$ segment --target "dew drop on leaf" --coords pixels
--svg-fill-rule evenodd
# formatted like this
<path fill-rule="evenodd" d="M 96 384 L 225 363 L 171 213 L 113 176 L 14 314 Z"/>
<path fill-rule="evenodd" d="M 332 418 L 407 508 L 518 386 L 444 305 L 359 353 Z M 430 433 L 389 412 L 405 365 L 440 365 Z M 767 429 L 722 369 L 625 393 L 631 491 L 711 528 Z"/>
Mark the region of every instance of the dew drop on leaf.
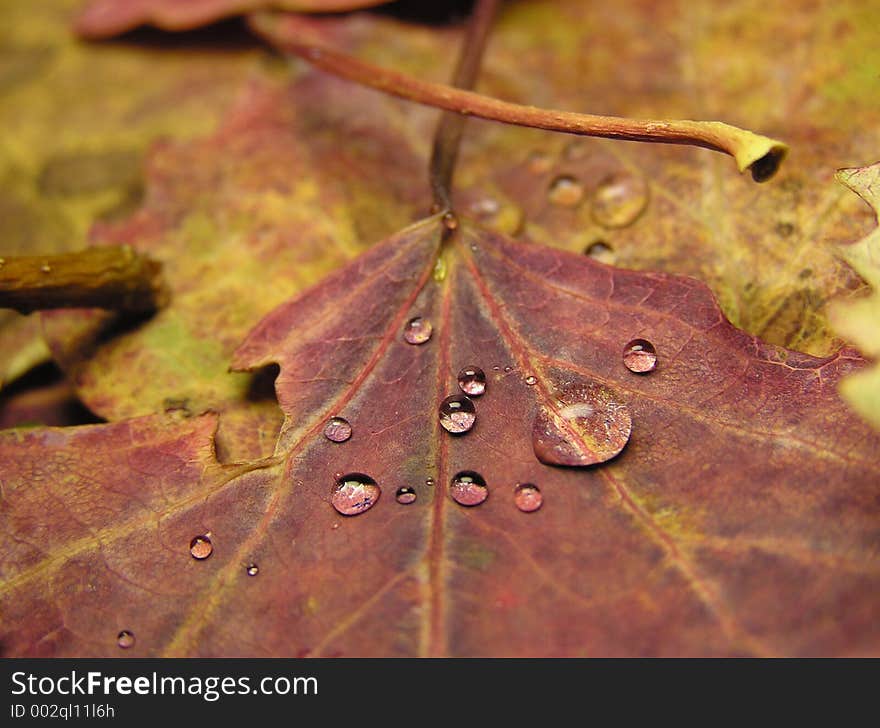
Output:
<path fill-rule="evenodd" d="M 413 503 L 417 498 L 416 492 L 412 487 L 404 486 L 398 489 L 395 495 L 396 501 L 400 504 L 407 505 Z"/>
<path fill-rule="evenodd" d="M 555 392 L 555 398 L 552 404 L 540 404 L 534 423 L 532 437 L 535 455 L 541 462 L 554 465 L 583 466 L 604 462 L 618 455 L 628 442 L 631 433 L 632 423 L 628 408 L 615 393 L 604 385 L 594 382 L 569 383 Z"/>
<path fill-rule="evenodd" d="M 584 190 L 582 184 L 574 177 L 566 175 L 555 178 L 548 189 L 548 198 L 551 203 L 559 206 L 568 207 L 573 207 L 578 205 L 582 201 L 584 194 Z"/>
<path fill-rule="evenodd" d="M 194 537 L 190 543 L 190 553 L 192 557 L 198 560 L 203 560 L 208 558 L 213 552 L 213 545 L 210 538 L 206 535 L 201 535 Z"/>
<path fill-rule="evenodd" d="M 637 373 L 647 373 L 652 371 L 656 368 L 657 362 L 657 357 L 655 348 L 650 342 L 644 339 L 634 339 L 627 344 L 623 352 L 623 364 L 631 371 Z"/>
<path fill-rule="evenodd" d="M 524 380 L 527 385 L 532 386 L 536 384 L 538 380 L 537 379 L 534 375 L 529 375 Z"/>
<path fill-rule="evenodd" d="M 471 471 L 463 471 L 455 475 L 451 482 L 450 489 L 450 495 L 455 502 L 461 505 L 470 507 L 478 505 L 484 502 L 488 497 L 489 491 L 485 481 L 482 476 L 475 472 Z"/>
<path fill-rule="evenodd" d="M 505 366 L 503 371 L 506 373 L 511 373 L 509 372 L 513 371 L 513 366 L 508 365 L 506 366 Z"/>
<path fill-rule="evenodd" d="M 352 428 L 350 424 L 346 419 L 339 417 L 334 417 L 327 421 L 324 431 L 325 437 L 333 442 L 339 443 L 347 441 L 352 435 Z"/>
<path fill-rule="evenodd" d="M 126 649 L 133 647 L 135 643 L 135 636 L 130 630 L 121 630 L 117 636 L 117 644 L 119 648 Z"/>
<path fill-rule="evenodd" d="M 473 366 L 469 366 L 460 370 L 457 378 L 458 384 L 462 391 L 466 394 L 473 397 L 480 396 L 485 393 L 487 384 L 486 376 L 482 369 Z"/>
<path fill-rule="evenodd" d="M 374 479 L 361 473 L 351 473 L 342 476 L 337 480 L 331 495 L 331 502 L 333 506 L 340 514 L 350 516 L 358 515 L 368 510 L 376 503 L 379 498 L 381 491 Z"/>
<path fill-rule="evenodd" d="M 462 434 L 468 432 L 474 425 L 476 418 L 475 406 L 469 397 L 462 395 L 451 395 L 443 400 L 439 408 L 440 425 L 447 431 L 454 434 Z"/>
<path fill-rule="evenodd" d="M 246 572 L 248 576 L 254 576 L 258 575 L 259 571 L 259 567 L 256 563 L 251 563 L 246 566 Z"/>
<path fill-rule="evenodd" d="M 606 243 L 602 241 L 597 241 L 590 244 L 584 251 L 585 255 L 598 261 L 609 265 L 614 263 L 616 258 L 613 249 Z"/>
<path fill-rule="evenodd" d="M 404 338 L 407 343 L 417 345 L 426 343 L 431 337 L 433 331 L 433 327 L 430 321 L 421 317 L 415 317 L 408 321 L 404 330 Z"/>
<path fill-rule="evenodd" d="M 514 492 L 514 501 L 517 508 L 521 511 L 527 513 L 537 511 L 543 505 L 543 497 L 541 491 L 536 485 L 529 483 L 523 483 L 516 486 Z"/>
<path fill-rule="evenodd" d="M 435 482 L 433 478 L 427 478 L 425 482 L 426 486 L 431 487 L 435 486 Z"/>
<path fill-rule="evenodd" d="M 641 178 L 630 174 L 610 176 L 598 186 L 593 196 L 592 205 L 592 214 L 595 221 L 606 228 L 620 228 L 629 226 L 641 215 L 648 203 L 648 188 L 646 182 Z"/>

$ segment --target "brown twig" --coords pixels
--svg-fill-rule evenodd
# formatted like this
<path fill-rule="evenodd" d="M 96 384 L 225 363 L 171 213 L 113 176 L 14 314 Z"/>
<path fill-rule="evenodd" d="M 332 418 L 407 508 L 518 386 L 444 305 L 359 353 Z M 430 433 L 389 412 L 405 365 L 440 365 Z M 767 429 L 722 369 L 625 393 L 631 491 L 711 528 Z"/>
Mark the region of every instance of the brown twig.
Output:
<path fill-rule="evenodd" d="M 87 249 L 79 252 L 57 255 L 0 257 L 0 308 L 12 308 L 24 313 L 45 309 L 91 307 L 132 312 L 146 312 L 154 310 L 164 303 L 165 293 L 160 274 L 160 263 L 137 253 L 127 246 L 109 246 Z"/>
<path fill-rule="evenodd" d="M 461 114 L 505 123 L 578 135 L 637 141 L 698 146 L 729 154 L 734 158 L 741 172 L 749 170 L 756 181 L 763 182 L 774 175 L 789 148 L 783 143 L 719 121 L 665 120 L 641 120 L 546 109 L 507 102 L 451 86 L 422 80 L 400 72 L 378 66 L 338 51 L 317 39 L 312 27 L 304 23 L 301 31 L 279 42 L 281 47 L 326 72 L 407 100 Z M 296 19 L 292 18 L 286 22 L 297 23 Z"/>
<path fill-rule="evenodd" d="M 443 210 L 451 211 L 451 185 L 466 118 L 462 115 L 447 112 L 442 114 L 435 134 L 430 166 L 430 181 L 433 195 L 435 212 Z M 460 89 L 472 89 L 476 83 L 489 33 L 499 5 L 499 0 L 478 0 L 473 12 L 460 52 L 452 82 L 453 86 Z"/>

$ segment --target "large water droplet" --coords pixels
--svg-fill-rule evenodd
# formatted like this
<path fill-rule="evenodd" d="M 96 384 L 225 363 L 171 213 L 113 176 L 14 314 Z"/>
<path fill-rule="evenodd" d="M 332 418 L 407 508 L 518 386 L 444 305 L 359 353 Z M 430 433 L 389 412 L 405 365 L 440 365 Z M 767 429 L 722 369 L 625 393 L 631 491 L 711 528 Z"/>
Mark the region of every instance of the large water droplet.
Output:
<path fill-rule="evenodd" d="M 453 500 L 463 506 L 475 506 L 484 502 L 488 497 L 489 491 L 485 481 L 478 473 L 471 471 L 461 471 L 452 479 L 450 487 L 450 494 Z"/>
<path fill-rule="evenodd" d="M 135 636 L 130 630 L 121 630 L 117 636 L 117 644 L 119 648 L 126 649 L 133 647 L 136 641 Z"/>
<path fill-rule="evenodd" d="M 337 481 L 331 495 L 331 503 L 338 512 L 344 515 L 351 516 L 360 514 L 371 508 L 380 497 L 381 491 L 374 479 L 361 473 L 351 473 L 341 476 Z"/>
<path fill-rule="evenodd" d="M 352 428 L 350 424 L 346 419 L 339 417 L 332 417 L 327 423 L 324 430 L 324 434 L 326 438 L 334 442 L 339 443 L 347 441 L 352 435 Z"/>
<path fill-rule="evenodd" d="M 657 362 L 657 357 L 655 348 L 650 342 L 644 339 L 634 339 L 627 344 L 623 352 L 623 364 L 631 371 L 637 373 L 647 373 L 652 371 L 656 368 Z"/>
<path fill-rule="evenodd" d="M 246 566 L 246 572 L 248 576 L 254 576 L 258 575 L 259 571 L 259 567 L 256 563 L 251 563 Z"/>
<path fill-rule="evenodd" d="M 548 189 L 548 198 L 550 202 L 556 205 L 566 207 L 573 207 L 578 205 L 582 201 L 584 194 L 584 190 L 582 184 L 574 177 L 566 175 L 555 178 Z"/>
<path fill-rule="evenodd" d="M 440 425 L 449 432 L 455 434 L 462 434 L 467 432 L 473 427 L 476 417 L 475 406 L 469 397 L 462 395 L 452 395 L 443 400 L 439 409 Z"/>
<path fill-rule="evenodd" d="M 398 503 L 406 505 L 413 503 L 417 498 L 416 491 L 412 488 L 407 486 L 403 486 L 396 491 L 395 498 Z"/>
<path fill-rule="evenodd" d="M 431 338 L 433 327 L 430 321 L 421 317 L 415 317 L 407 322 L 404 331 L 404 338 L 407 343 L 415 345 L 425 344 Z"/>
<path fill-rule="evenodd" d="M 569 383 L 556 391 L 556 397 L 553 404 L 540 404 L 533 426 L 533 448 L 538 459 L 546 464 L 576 466 L 583 466 L 604 462 L 618 455 L 629 440 L 632 426 L 631 417 L 627 407 L 612 390 L 596 382 L 575 384 Z"/>
<path fill-rule="evenodd" d="M 592 204 L 592 214 L 597 223 L 607 228 L 621 228 L 632 224 L 642 213 L 647 206 L 648 198 L 648 189 L 647 184 L 642 178 L 629 174 L 623 174 L 610 177 L 600 184 L 594 194 Z"/>
<path fill-rule="evenodd" d="M 464 393 L 470 396 L 475 397 L 480 396 L 485 393 L 487 385 L 486 375 L 481 368 L 470 366 L 460 370 L 457 379 L 459 386 Z"/>
<path fill-rule="evenodd" d="M 514 499 L 516 507 L 521 511 L 527 513 L 536 511 L 543 505 L 543 497 L 541 491 L 537 486 L 530 483 L 525 483 L 516 485 L 514 492 Z"/>
<path fill-rule="evenodd" d="M 193 538 L 190 544 L 190 552 L 192 557 L 198 560 L 203 560 L 208 558 L 213 552 L 213 546 L 211 540 L 208 535 L 201 535 Z"/>

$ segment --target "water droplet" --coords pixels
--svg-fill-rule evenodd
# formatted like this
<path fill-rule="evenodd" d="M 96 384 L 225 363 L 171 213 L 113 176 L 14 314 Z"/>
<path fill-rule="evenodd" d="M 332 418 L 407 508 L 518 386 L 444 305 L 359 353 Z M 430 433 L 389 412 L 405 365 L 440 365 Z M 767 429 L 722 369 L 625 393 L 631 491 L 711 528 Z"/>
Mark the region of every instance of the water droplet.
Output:
<path fill-rule="evenodd" d="M 606 243 L 602 241 L 596 241 L 588 246 L 584 252 L 588 256 L 600 262 L 610 265 L 614 263 L 615 259 L 615 255 L 613 249 Z"/>
<path fill-rule="evenodd" d="M 541 491 L 537 486 L 530 483 L 525 483 L 516 485 L 514 492 L 514 499 L 516 507 L 521 511 L 528 513 L 536 511 L 543 505 L 543 497 Z"/>
<path fill-rule="evenodd" d="M 548 189 L 548 198 L 550 202 L 556 205 L 566 207 L 573 207 L 578 205 L 582 201 L 584 194 L 584 190 L 582 184 L 574 177 L 566 175 L 555 178 Z"/>
<path fill-rule="evenodd" d="M 584 466 L 604 462 L 618 455 L 629 440 L 632 427 L 631 417 L 627 407 L 612 390 L 596 382 L 568 383 L 556 391 L 553 403 L 540 405 L 533 426 L 533 446 L 536 457 L 545 464 L 575 466 Z"/>
<path fill-rule="evenodd" d="M 486 376 L 481 368 L 470 366 L 460 370 L 457 379 L 459 386 L 464 393 L 473 397 L 480 396 L 485 393 L 487 385 Z"/>
<path fill-rule="evenodd" d="M 592 214 L 597 223 L 607 228 L 621 228 L 632 224 L 642 213 L 647 206 L 648 198 L 648 189 L 647 184 L 642 178 L 629 174 L 610 176 L 598 186 L 594 194 L 592 204 Z"/>
<path fill-rule="evenodd" d="M 135 636 L 130 630 L 121 630 L 117 636 L 117 643 L 118 647 L 125 649 L 133 647 L 135 643 Z"/>
<path fill-rule="evenodd" d="M 436 260 L 432 273 L 432 277 L 436 282 L 440 282 L 444 281 L 447 275 L 447 266 L 445 260 L 441 255 Z"/>
<path fill-rule="evenodd" d="M 246 571 L 247 575 L 252 577 L 258 575 L 259 571 L 259 567 L 256 563 L 251 563 L 246 566 Z"/>
<path fill-rule="evenodd" d="M 525 378 L 525 382 L 527 385 L 532 386 L 536 384 L 538 380 L 535 376 L 531 375 L 530 375 Z"/>
<path fill-rule="evenodd" d="M 404 338 L 408 344 L 418 345 L 426 343 L 431 338 L 433 327 L 430 321 L 421 317 L 416 317 L 407 322 L 404 332 Z"/>
<path fill-rule="evenodd" d="M 471 471 L 461 471 L 452 479 L 450 487 L 450 494 L 454 501 L 464 506 L 475 506 L 484 502 L 488 497 L 489 491 L 485 481 L 478 473 Z"/>
<path fill-rule="evenodd" d="M 351 516 L 360 514 L 371 508 L 378 500 L 381 493 L 380 488 L 372 478 L 360 473 L 350 473 L 339 478 L 334 487 L 331 497 L 331 503 L 338 512 L 344 515 Z"/>
<path fill-rule="evenodd" d="M 347 441 L 352 435 L 352 428 L 350 424 L 346 419 L 339 417 L 334 417 L 327 421 L 324 431 L 325 437 L 333 442 L 340 443 Z"/>
<path fill-rule="evenodd" d="M 439 409 L 439 416 L 442 427 L 451 433 L 456 434 L 466 433 L 473 427 L 476 417 L 474 404 L 469 397 L 462 395 L 452 395 L 443 400 Z"/>
<path fill-rule="evenodd" d="M 471 212 L 476 216 L 482 218 L 492 217 L 498 213 L 500 209 L 500 205 L 497 200 L 490 198 L 483 198 L 474 202 L 470 206 Z"/>
<path fill-rule="evenodd" d="M 442 220 L 443 225 L 447 231 L 453 231 L 457 229 L 459 225 L 459 222 L 457 217 L 453 212 L 449 211 L 444 214 Z"/>
<path fill-rule="evenodd" d="M 499 372 L 501 368 L 499 365 L 493 365 L 492 369 L 496 372 Z"/>
<path fill-rule="evenodd" d="M 410 487 L 405 486 L 398 489 L 395 496 L 397 503 L 407 505 L 413 503 L 417 498 L 416 491 Z"/>
<path fill-rule="evenodd" d="M 40 269 L 42 272 L 47 274 L 51 272 L 51 268 L 49 264 L 48 263 L 44 263 L 41 267 L 41 269 Z"/>
<path fill-rule="evenodd" d="M 512 370 L 513 372 L 513 366 L 512 366 L 509 365 L 504 367 L 504 372 L 506 373 L 510 373 Z"/>
<path fill-rule="evenodd" d="M 637 373 L 647 373 L 652 371 L 656 368 L 657 362 L 657 357 L 655 348 L 650 342 L 644 339 L 634 339 L 627 344 L 623 352 L 623 364 L 631 371 Z"/>
<path fill-rule="evenodd" d="M 201 535 L 193 538 L 190 544 L 190 552 L 192 557 L 198 560 L 203 560 L 208 558 L 213 552 L 213 546 L 211 540 L 208 535 Z"/>
<path fill-rule="evenodd" d="M 435 482 L 433 478 L 427 478 L 425 482 L 426 486 L 431 487 L 435 486 Z"/>
<path fill-rule="evenodd" d="M 544 152 L 540 151 L 533 151 L 529 156 L 526 163 L 529 170 L 530 171 L 535 174 L 543 174 L 547 172 L 552 168 L 553 162 L 551 156 Z"/>

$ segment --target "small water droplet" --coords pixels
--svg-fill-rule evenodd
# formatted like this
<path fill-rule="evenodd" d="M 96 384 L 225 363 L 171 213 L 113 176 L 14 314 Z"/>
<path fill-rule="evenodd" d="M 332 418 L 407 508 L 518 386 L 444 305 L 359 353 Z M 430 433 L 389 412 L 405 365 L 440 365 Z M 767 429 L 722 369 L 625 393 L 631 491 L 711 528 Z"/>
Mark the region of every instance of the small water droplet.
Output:
<path fill-rule="evenodd" d="M 543 497 L 541 491 L 537 486 L 530 483 L 523 483 L 516 486 L 514 492 L 514 499 L 516 507 L 521 511 L 528 513 L 536 511 L 543 505 Z"/>
<path fill-rule="evenodd" d="M 647 373 L 652 371 L 656 368 L 657 362 L 657 357 L 655 348 L 650 342 L 644 339 L 634 339 L 627 344 L 623 352 L 623 364 L 631 371 L 637 373 Z"/>
<path fill-rule="evenodd" d="M 335 522 L 332 524 L 331 525 L 331 529 L 334 530 L 338 529 L 339 527 L 339 523 Z"/>
<path fill-rule="evenodd" d="M 399 488 L 395 495 L 397 503 L 407 505 L 413 503 L 417 498 L 416 491 L 410 487 L 405 486 Z"/>
<path fill-rule="evenodd" d="M 512 370 L 513 372 L 513 366 L 512 366 L 509 365 L 504 367 L 504 372 L 506 373 L 510 373 Z"/>
<path fill-rule="evenodd" d="M 324 431 L 325 437 L 333 442 L 340 443 L 347 441 L 352 435 L 352 428 L 350 424 L 346 419 L 339 417 L 334 417 L 327 421 Z"/>
<path fill-rule="evenodd" d="M 259 571 L 259 567 L 256 563 L 251 563 L 246 566 L 246 571 L 247 575 L 252 577 L 258 575 Z"/>
<path fill-rule="evenodd" d="M 460 370 L 457 378 L 458 384 L 462 391 L 466 394 L 473 397 L 480 396 L 485 393 L 487 385 L 486 376 L 482 369 L 473 366 L 469 366 Z"/>
<path fill-rule="evenodd" d="M 190 543 L 190 552 L 192 557 L 198 560 L 203 560 L 208 558 L 213 552 L 213 545 L 210 538 L 206 535 L 201 535 L 194 537 Z"/>
<path fill-rule="evenodd" d="M 536 384 L 538 380 L 535 376 L 531 375 L 530 375 L 525 378 L 525 382 L 527 385 L 532 386 Z"/>
<path fill-rule="evenodd" d="M 421 317 L 416 317 L 407 322 L 404 332 L 404 338 L 407 343 L 415 345 L 425 344 L 431 338 L 433 327 L 430 321 Z"/>
<path fill-rule="evenodd" d="M 47 274 L 51 272 L 51 268 L 49 264 L 48 263 L 44 263 L 41 267 L 41 269 L 40 269 L 42 272 Z"/>
<path fill-rule="evenodd" d="M 607 228 L 621 228 L 631 225 L 642 213 L 648 204 L 648 189 L 647 184 L 642 178 L 629 174 L 610 176 L 598 186 L 594 194 L 592 202 L 592 214 L 597 223 Z"/>
<path fill-rule="evenodd" d="M 552 465 L 585 466 L 604 462 L 618 455 L 628 442 L 633 424 L 628 408 L 611 389 L 597 382 L 587 382 L 577 383 L 567 382 L 562 387 L 558 388 L 552 404 L 541 404 L 534 421 L 532 438 L 535 455 L 541 462 Z"/>
<path fill-rule="evenodd" d="M 453 212 L 449 211 L 444 214 L 442 220 L 444 227 L 449 231 L 453 231 L 457 229 L 459 225 L 459 222 L 457 217 Z"/>
<path fill-rule="evenodd" d="M 615 255 L 613 250 L 608 244 L 603 241 L 596 241 L 589 245 L 584 252 L 588 256 L 600 262 L 610 265 L 614 263 L 615 259 Z"/>
<path fill-rule="evenodd" d="M 360 514 L 371 508 L 380 497 L 381 491 L 374 479 L 361 473 L 350 473 L 339 478 L 334 487 L 331 497 L 331 503 L 338 512 L 344 515 L 351 516 Z"/>
<path fill-rule="evenodd" d="M 531 152 L 526 162 L 529 171 L 535 174 L 543 174 L 549 171 L 552 167 L 553 161 L 550 155 L 541 151 Z"/>
<path fill-rule="evenodd" d="M 494 370 L 492 371 L 499 372 L 501 369 L 502 368 L 498 365 L 493 365 L 492 369 Z"/>
<path fill-rule="evenodd" d="M 117 643 L 118 647 L 125 649 L 133 647 L 136 641 L 135 636 L 130 630 L 121 630 L 117 636 Z"/>
<path fill-rule="evenodd" d="M 435 486 L 435 480 L 432 478 L 428 478 L 425 482 L 426 486 L 431 487 Z"/>
<path fill-rule="evenodd" d="M 443 400 L 439 408 L 439 416 L 442 427 L 451 433 L 456 434 L 466 433 L 473 427 L 476 417 L 475 406 L 469 397 L 462 395 L 451 395 Z"/>
<path fill-rule="evenodd" d="M 567 175 L 563 175 L 554 179 L 548 190 L 548 198 L 550 202 L 556 205 L 566 207 L 573 207 L 578 205 L 582 201 L 584 194 L 584 190 L 582 184 L 574 177 Z"/>
<path fill-rule="evenodd" d="M 488 497 L 489 491 L 485 481 L 478 473 L 471 471 L 461 471 L 452 479 L 450 487 L 450 494 L 453 500 L 463 506 L 475 506 L 484 502 Z"/>

